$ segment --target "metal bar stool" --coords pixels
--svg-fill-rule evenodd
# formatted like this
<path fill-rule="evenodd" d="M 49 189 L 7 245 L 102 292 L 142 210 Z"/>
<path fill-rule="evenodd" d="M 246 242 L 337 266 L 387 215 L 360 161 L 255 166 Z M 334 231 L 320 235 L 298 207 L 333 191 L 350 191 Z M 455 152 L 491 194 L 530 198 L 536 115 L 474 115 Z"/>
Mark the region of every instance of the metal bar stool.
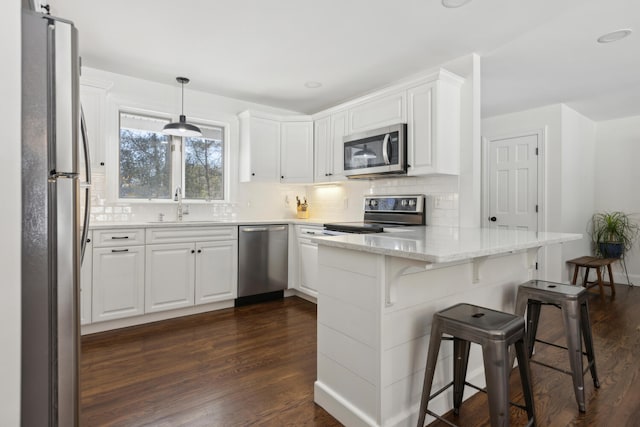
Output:
<path fill-rule="evenodd" d="M 465 381 L 471 341 L 482 346 L 486 383 L 486 391 L 489 403 L 491 426 L 509 426 L 509 377 L 512 365 L 509 365 L 509 345 L 515 345 L 525 402 L 525 406 L 513 404 L 527 411 L 529 421 L 527 425 L 535 425 L 533 397 L 525 336 L 525 323 L 522 317 L 469 304 L 458 304 L 434 314 L 432 324 L 424 382 L 419 413 L 418 427 L 423 427 L 426 413 L 448 424 L 453 425 L 428 409 L 428 402 L 453 385 L 454 403 L 454 413 L 458 416 L 465 385 L 485 391 Z M 431 390 L 440 344 L 443 339 L 454 340 L 454 358 L 453 381 L 431 395 Z M 443 334 L 451 334 L 452 338 L 442 337 Z"/>
<path fill-rule="evenodd" d="M 520 285 L 518 289 L 516 303 L 516 314 L 523 316 L 527 310 L 527 341 L 530 359 L 532 357 L 534 345 L 537 342 L 568 350 L 571 372 L 531 359 L 530 361 L 572 376 L 576 399 L 580 412 L 585 412 L 584 374 L 590 369 L 595 388 L 600 387 L 597 375 L 593 343 L 588 306 L 588 293 L 586 289 L 580 287 L 538 280 L 533 280 Z M 567 347 L 536 339 L 537 329 L 542 305 L 552 305 L 561 309 L 567 344 Z M 583 372 L 583 355 L 587 355 L 588 365 Z M 582 348 L 582 339 L 584 339 L 585 352 Z M 513 366 L 513 355 L 511 361 Z"/>

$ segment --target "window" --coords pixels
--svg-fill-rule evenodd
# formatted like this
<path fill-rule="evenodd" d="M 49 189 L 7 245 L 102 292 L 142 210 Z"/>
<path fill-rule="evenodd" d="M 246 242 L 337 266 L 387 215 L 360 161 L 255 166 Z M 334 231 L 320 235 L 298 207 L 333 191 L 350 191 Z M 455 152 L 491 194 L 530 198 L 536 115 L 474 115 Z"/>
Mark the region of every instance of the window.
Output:
<path fill-rule="evenodd" d="M 125 113 L 120 113 L 119 164 L 120 173 L 118 194 L 121 199 L 170 199 L 172 195 L 171 191 L 172 187 L 171 176 L 172 167 L 171 162 L 171 146 L 169 138 L 161 132 L 164 125 L 168 123 L 168 120 Z"/>
<path fill-rule="evenodd" d="M 224 127 L 197 124 L 204 134 L 200 137 L 183 138 L 164 135 L 161 129 L 170 121 L 167 119 L 120 111 L 119 158 L 119 174 L 118 195 L 119 199 L 172 199 L 176 188 L 181 186 L 185 199 L 200 200 L 225 200 L 225 174 L 224 165 L 225 153 Z"/>
<path fill-rule="evenodd" d="M 199 126 L 203 133 L 203 137 L 184 138 L 183 156 L 184 160 L 184 180 L 185 198 L 192 199 L 215 200 L 224 200 L 224 128 Z"/>

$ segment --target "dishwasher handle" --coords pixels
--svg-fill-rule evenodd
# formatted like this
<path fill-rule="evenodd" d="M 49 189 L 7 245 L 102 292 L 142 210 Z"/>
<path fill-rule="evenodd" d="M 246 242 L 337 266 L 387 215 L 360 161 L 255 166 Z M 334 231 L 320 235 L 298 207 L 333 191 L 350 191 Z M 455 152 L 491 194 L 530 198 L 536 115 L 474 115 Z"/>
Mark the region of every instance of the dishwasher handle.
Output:
<path fill-rule="evenodd" d="M 286 226 L 282 225 L 280 226 L 267 226 L 261 227 L 263 226 L 257 227 L 241 227 L 240 230 L 244 232 L 256 232 L 277 231 L 282 231 L 286 230 Z"/>

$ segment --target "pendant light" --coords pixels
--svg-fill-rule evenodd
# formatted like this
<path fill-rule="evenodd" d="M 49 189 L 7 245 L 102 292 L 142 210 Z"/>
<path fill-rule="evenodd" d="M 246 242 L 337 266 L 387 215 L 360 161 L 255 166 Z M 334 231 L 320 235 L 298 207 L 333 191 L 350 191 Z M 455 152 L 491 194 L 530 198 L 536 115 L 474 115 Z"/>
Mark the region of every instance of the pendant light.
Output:
<path fill-rule="evenodd" d="M 196 126 L 186 122 L 186 117 L 184 114 L 184 85 L 190 82 L 189 78 L 184 77 L 177 77 L 176 80 L 182 85 L 182 107 L 179 122 L 170 123 L 164 126 L 163 131 L 164 134 L 184 137 L 195 137 L 202 136 L 201 130 Z"/>
<path fill-rule="evenodd" d="M 376 154 L 372 150 L 368 149 L 366 144 L 365 143 L 363 149 L 355 152 L 353 156 L 357 158 L 370 159 L 376 158 Z"/>

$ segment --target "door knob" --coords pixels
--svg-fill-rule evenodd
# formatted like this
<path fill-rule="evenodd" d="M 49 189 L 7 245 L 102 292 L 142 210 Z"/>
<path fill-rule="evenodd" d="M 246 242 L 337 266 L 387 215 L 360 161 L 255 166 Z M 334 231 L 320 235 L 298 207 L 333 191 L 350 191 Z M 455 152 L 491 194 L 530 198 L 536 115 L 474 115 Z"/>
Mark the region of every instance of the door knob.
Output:
<path fill-rule="evenodd" d="M 490 221 L 495 222 L 497 221 L 497 218 L 494 216 L 493 216 L 489 218 Z"/>

